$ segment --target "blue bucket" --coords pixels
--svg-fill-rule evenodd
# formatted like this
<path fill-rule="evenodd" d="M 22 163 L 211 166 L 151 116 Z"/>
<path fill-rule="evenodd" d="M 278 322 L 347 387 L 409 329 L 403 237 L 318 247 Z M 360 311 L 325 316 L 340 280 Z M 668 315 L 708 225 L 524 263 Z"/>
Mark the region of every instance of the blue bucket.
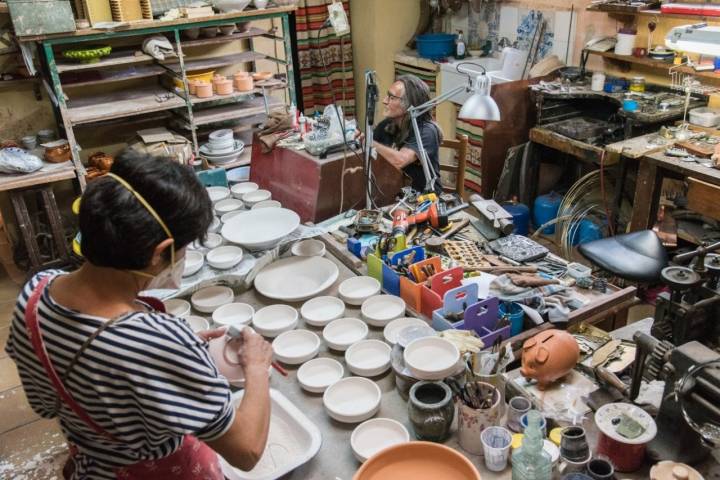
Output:
<path fill-rule="evenodd" d="M 523 330 L 524 311 L 517 303 L 511 302 L 502 302 L 499 307 L 498 312 L 498 316 L 501 318 L 507 316 L 511 327 L 510 335 L 513 336 L 520 334 Z"/>
<path fill-rule="evenodd" d="M 433 34 L 425 34 L 416 36 L 416 40 L 418 55 L 421 57 L 433 60 L 438 60 L 452 55 L 455 51 L 455 44 L 456 34 L 435 33 Z"/>

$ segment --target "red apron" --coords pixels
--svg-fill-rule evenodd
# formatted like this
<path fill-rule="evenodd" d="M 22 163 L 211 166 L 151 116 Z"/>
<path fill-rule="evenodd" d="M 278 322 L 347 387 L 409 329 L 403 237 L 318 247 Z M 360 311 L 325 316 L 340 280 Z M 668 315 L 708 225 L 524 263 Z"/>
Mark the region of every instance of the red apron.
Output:
<path fill-rule="evenodd" d="M 117 479 L 130 480 L 152 479 L 157 480 L 224 480 L 217 454 L 203 442 L 190 435 L 186 435 L 177 451 L 166 457 L 155 460 L 149 460 L 115 469 Z M 90 428 L 110 441 L 120 443 L 114 436 L 94 422 L 84 409 L 75 401 L 60 379 L 51 363 L 44 344 L 37 315 L 39 298 L 52 277 L 46 275 L 36 286 L 27 304 L 25 317 L 27 333 L 37 356 L 44 368 L 60 400 L 67 406 Z M 69 458 L 62 473 L 66 479 L 71 477 L 74 471 L 73 457 L 77 454 L 77 448 L 71 444 Z M 144 300 L 154 307 L 162 306 L 161 302 Z"/>

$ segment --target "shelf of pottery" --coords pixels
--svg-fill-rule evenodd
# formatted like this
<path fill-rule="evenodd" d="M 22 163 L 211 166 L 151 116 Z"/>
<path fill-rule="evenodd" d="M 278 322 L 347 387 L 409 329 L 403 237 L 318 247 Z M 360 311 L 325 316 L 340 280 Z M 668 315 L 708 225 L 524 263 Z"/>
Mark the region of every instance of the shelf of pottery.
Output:
<path fill-rule="evenodd" d="M 295 89 L 288 9 L 268 9 L 254 15 L 239 11 L 236 18 L 229 14 L 192 23 L 183 23 L 125 31 L 49 37 L 40 41 L 46 79 L 53 93 L 58 124 L 65 133 L 72 150 L 73 161 L 81 188 L 85 187 L 85 170 L 79 155 L 81 148 L 76 138 L 75 129 L 91 128 L 94 135 L 99 127 L 113 125 L 110 134 L 121 131 L 116 125 L 126 124 L 131 128 L 150 122 L 172 128 L 191 141 L 196 155 L 200 154 L 201 139 L 219 127 L 232 128 L 237 132 L 250 130 L 264 121 L 269 112 L 295 100 Z M 164 58 L 160 59 L 145 47 L 151 36 L 165 44 Z M 255 41 L 263 37 L 276 45 L 275 56 L 257 51 Z M 267 30 L 252 25 L 251 20 L 280 19 L 282 26 L 281 33 L 273 21 L 273 29 Z M 269 71 L 258 72 L 258 60 L 267 60 L 278 66 L 276 75 Z M 283 58 L 278 58 L 278 50 L 284 50 Z M 234 49 L 230 42 L 242 42 Z"/>

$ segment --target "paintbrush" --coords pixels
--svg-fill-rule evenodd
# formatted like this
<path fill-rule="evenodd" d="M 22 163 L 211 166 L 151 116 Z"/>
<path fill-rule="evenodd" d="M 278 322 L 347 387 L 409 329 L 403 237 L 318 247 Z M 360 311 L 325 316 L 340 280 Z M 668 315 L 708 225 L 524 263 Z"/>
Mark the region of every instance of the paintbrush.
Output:
<path fill-rule="evenodd" d="M 245 326 L 238 328 L 234 326 L 229 326 L 225 333 L 228 338 L 233 339 L 242 339 L 242 331 L 246 328 L 252 328 L 248 326 Z M 288 372 L 281 366 L 275 361 L 271 362 L 271 366 L 283 376 L 286 377 L 288 376 Z"/>

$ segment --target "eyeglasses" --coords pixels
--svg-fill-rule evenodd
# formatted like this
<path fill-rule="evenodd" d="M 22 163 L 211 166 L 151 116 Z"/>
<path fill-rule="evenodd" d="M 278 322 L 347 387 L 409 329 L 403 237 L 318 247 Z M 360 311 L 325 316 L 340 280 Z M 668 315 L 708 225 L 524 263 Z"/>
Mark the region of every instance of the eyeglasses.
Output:
<path fill-rule="evenodd" d="M 396 100 L 394 101 L 398 101 L 402 100 L 403 97 L 394 95 L 392 94 L 388 91 L 385 98 L 389 99 L 391 101 Z"/>

